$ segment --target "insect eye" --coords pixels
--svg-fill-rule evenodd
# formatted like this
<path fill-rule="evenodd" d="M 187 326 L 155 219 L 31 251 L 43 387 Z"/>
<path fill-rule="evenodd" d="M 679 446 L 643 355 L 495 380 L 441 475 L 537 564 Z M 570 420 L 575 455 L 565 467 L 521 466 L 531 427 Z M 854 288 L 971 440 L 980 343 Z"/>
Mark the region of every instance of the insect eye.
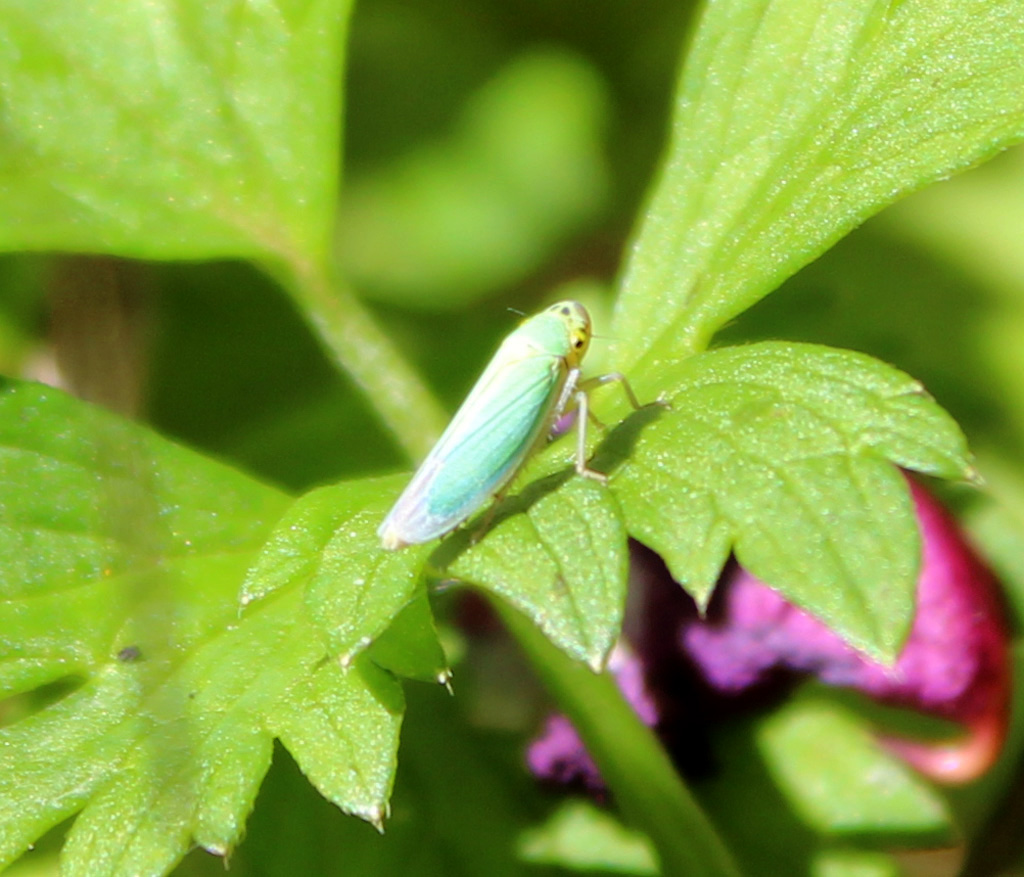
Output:
<path fill-rule="evenodd" d="M 583 346 L 584 342 L 582 338 L 576 337 L 574 341 L 574 345 L 575 349 L 579 349 Z"/>
<path fill-rule="evenodd" d="M 565 316 L 570 316 L 572 310 L 567 306 L 562 306 L 560 310 L 561 314 Z"/>

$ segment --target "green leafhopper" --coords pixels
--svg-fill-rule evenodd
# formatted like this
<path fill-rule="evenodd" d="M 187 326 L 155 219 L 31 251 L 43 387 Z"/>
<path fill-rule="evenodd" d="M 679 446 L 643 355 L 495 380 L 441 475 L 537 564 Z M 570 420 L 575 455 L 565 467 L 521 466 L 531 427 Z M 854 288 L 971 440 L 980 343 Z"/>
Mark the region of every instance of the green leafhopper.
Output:
<path fill-rule="evenodd" d="M 580 384 L 580 363 L 590 344 L 591 322 L 587 310 L 576 301 L 562 301 L 525 320 L 507 336 L 454 417 L 378 529 L 384 547 L 391 550 L 435 539 L 462 523 L 489 498 L 499 494 L 534 450 L 545 442 L 555 422 L 571 402 L 578 408 L 578 436 L 576 469 L 579 474 L 603 481 L 606 476 L 587 468 L 585 460 L 585 428 L 589 412 L 585 387 Z M 607 375 L 588 383 L 621 380 L 634 407 L 640 407 L 622 375 Z"/>

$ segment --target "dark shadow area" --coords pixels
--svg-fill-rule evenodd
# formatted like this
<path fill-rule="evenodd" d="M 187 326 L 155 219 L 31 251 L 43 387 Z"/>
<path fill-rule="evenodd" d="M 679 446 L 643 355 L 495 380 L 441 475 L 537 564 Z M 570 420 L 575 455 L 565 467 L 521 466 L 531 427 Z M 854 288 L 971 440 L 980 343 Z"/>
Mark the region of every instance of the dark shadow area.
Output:
<path fill-rule="evenodd" d="M 653 402 L 633 412 L 608 432 L 599 445 L 589 463 L 590 467 L 609 476 L 632 456 L 643 429 L 664 415 L 669 410 L 663 403 Z"/>
<path fill-rule="evenodd" d="M 31 690 L 10 696 L 0 701 L 0 728 L 6 727 L 58 703 L 78 691 L 87 681 L 85 677 L 77 675 L 70 675 L 42 684 Z"/>
<path fill-rule="evenodd" d="M 966 861 L 961 872 L 961 877 L 992 877 L 1014 873 L 1024 858 L 1024 832 L 1020 829 L 1024 823 L 1024 757 L 1019 757 L 1013 769 L 1013 780 L 999 801 L 999 805 L 981 826 L 971 843 Z"/>
<path fill-rule="evenodd" d="M 755 742 L 755 719 L 731 722 L 717 729 L 715 735 L 715 748 L 721 767 L 714 778 L 692 782 L 692 790 L 739 864 L 742 873 L 782 877 L 796 877 L 812 874 L 811 862 L 821 840 L 794 812 L 767 768 Z"/>

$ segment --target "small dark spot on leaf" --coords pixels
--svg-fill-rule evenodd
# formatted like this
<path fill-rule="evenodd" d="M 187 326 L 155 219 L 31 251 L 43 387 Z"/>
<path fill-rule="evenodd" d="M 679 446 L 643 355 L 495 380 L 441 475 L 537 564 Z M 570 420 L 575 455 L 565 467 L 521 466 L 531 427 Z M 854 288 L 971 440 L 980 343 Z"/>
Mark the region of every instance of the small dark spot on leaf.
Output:
<path fill-rule="evenodd" d="M 140 648 L 134 644 L 123 648 L 117 653 L 117 660 L 126 663 L 136 662 L 142 660 L 142 654 Z"/>

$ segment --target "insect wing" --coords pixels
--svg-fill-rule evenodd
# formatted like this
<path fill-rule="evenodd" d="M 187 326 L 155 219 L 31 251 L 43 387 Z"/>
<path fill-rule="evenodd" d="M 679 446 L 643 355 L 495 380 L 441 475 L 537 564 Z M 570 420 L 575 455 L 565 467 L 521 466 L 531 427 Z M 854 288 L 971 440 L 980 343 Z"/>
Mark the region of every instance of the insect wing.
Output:
<path fill-rule="evenodd" d="M 548 354 L 537 354 L 506 366 L 500 373 L 493 386 L 494 393 L 481 397 L 474 422 L 467 423 L 464 437 L 452 451 L 428 492 L 428 506 L 438 514 L 465 516 L 508 480 L 533 447 L 549 421 L 552 408 L 558 397 L 564 371 L 561 360 Z"/>
<path fill-rule="evenodd" d="M 379 532 L 387 545 L 417 544 L 439 536 L 469 516 L 509 479 L 548 426 L 567 374 L 563 357 L 535 350 L 511 357 L 498 353 L 382 524 Z"/>

